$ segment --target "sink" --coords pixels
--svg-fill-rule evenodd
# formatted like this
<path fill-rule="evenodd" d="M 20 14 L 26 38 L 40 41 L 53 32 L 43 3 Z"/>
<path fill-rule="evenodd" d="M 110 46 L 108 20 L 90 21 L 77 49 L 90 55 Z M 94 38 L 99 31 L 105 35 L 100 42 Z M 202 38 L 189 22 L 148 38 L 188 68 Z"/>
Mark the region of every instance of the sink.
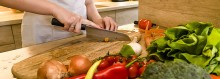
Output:
<path fill-rule="evenodd" d="M 102 8 L 107 7 L 109 6 L 101 5 L 96 5 L 95 4 L 96 8 Z"/>

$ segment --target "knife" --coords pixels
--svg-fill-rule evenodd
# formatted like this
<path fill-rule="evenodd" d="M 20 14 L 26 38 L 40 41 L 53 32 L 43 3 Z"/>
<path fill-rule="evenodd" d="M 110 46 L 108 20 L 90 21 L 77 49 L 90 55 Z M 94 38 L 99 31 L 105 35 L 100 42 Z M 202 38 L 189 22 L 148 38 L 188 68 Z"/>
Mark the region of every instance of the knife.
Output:
<path fill-rule="evenodd" d="M 131 41 L 131 40 L 128 35 L 122 33 L 111 31 L 108 30 L 95 28 L 84 24 L 81 24 L 81 30 L 86 30 L 86 37 L 90 39 L 93 39 L 97 41 L 105 41 L 103 40 L 108 39 L 110 41 Z M 64 26 L 65 25 L 60 22 L 55 18 L 53 18 L 51 22 L 52 26 L 53 25 L 64 27 Z"/>

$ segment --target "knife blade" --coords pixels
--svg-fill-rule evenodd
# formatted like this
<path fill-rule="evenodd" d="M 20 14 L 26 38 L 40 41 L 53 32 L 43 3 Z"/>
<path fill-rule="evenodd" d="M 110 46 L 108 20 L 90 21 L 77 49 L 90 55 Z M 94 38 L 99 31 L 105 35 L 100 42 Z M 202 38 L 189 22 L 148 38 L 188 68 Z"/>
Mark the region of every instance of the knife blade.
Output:
<path fill-rule="evenodd" d="M 81 30 L 86 30 L 86 37 L 90 39 L 92 39 L 98 41 L 105 41 L 103 40 L 108 39 L 110 41 L 131 41 L 131 40 L 128 35 L 121 33 L 107 30 L 103 29 L 94 28 L 94 27 L 83 24 L 81 24 Z M 52 26 L 53 25 L 64 27 L 64 24 L 63 24 L 56 19 L 57 18 L 53 18 L 51 22 Z"/>

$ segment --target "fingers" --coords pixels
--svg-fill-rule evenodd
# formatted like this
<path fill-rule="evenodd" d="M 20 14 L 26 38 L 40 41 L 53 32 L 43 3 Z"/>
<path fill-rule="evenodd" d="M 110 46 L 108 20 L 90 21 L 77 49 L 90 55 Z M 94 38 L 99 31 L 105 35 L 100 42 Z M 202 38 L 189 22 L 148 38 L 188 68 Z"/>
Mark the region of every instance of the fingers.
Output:
<path fill-rule="evenodd" d="M 84 19 L 82 20 L 82 24 L 85 24 L 89 26 L 101 29 L 101 27 L 94 23 L 88 20 Z"/>
<path fill-rule="evenodd" d="M 69 29 L 72 25 L 72 23 L 76 20 L 74 19 L 76 18 L 72 17 L 66 20 L 61 21 L 64 25 L 63 31 L 64 30 L 68 31 Z"/>
<path fill-rule="evenodd" d="M 81 27 L 82 21 L 82 17 L 80 17 L 78 22 L 76 24 L 74 32 L 79 33 L 81 32 Z"/>
<path fill-rule="evenodd" d="M 74 30 L 76 26 L 77 20 L 79 19 L 75 19 L 68 29 L 69 32 L 74 32 Z"/>
<path fill-rule="evenodd" d="M 106 31 L 107 30 L 115 31 L 119 28 L 118 27 L 116 23 L 112 18 L 108 17 L 104 17 L 103 19 L 105 26 Z"/>
<path fill-rule="evenodd" d="M 75 16 L 73 17 L 72 17 L 68 20 L 64 22 L 64 28 L 63 29 L 70 32 L 80 33 L 82 21 L 82 17 L 80 16 Z"/>
<path fill-rule="evenodd" d="M 110 21 L 108 17 L 107 17 L 103 18 L 103 19 L 105 26 L 105 28 L 106 30 L 110 30 L 111 25 L 110 27 Z"/>

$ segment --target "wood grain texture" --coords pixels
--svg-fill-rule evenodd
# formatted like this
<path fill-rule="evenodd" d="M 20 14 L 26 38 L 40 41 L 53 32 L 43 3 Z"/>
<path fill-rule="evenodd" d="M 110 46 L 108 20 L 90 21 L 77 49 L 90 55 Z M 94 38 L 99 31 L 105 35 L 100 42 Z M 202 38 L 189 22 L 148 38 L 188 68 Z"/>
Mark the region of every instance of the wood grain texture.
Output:
<path fill-rule="evenodd" d="M 56 48 L 51 50 L 40 54 L 26 59 L 13 65 L 12 70 L 13 75 L 17 78 L 20 79 L 36 79 L 37 75 L 37 70 L 42 62 L 46 61 L 47 60 L 54 59 L 63 62 L 64 64 L 68 64 L 69 62 L 68 58 L 74 55 L 81 54 L 85 55 L 86 56 L 91 60 L 93 60 L 98 57 L 106 55 L 108 51 L 111 53 L 116 53 L 120 51 L 121 47 L 125 44 L 129 43 L 129 41 L 124 41 L 106 42 L 96 42 L 86 39 L 88 38 L 83 37 L 72 41 L 66 45 L 60 46 L 62 47 Z M 140 33 L 132 31 L 133 32 L 124 31 L 120 31 L 122 32 L 128 35 L 129 35 L 130 38 L 132 38 L 136 36 L 140 36 Z"/>
<path fill-rule="evenodd" d="M 6 45 L 0 46 L 0 53 L 3 52 L 4 52 L 15 49 L 15 44 L 10 44 Z"/>
<path fill-rule="evenodd" d="M 162 26 L 168 27 L 172 27 L 180 24 L 184 24 L 190 22 L 197 21 L 214 23 L 215 27 L 220 27 L 220 0 L 139 0 L 139 19 L 146 18 L 151 20 L 155 23 Z"/>
<path fill-rule="evenodd" d="M 13 36 L 11 28 L 11 26 L 0 26 L 0 46 L 5 45 L 11 44 L 14 43 Z"/>
<path fill-rule="evenodd" d="M 15 43 L 16 48 L 21 48 L 22 47 L 21 34 L 21 24 L 15 24 L 17 25 L 12 25 L 12 29 Z"/>

